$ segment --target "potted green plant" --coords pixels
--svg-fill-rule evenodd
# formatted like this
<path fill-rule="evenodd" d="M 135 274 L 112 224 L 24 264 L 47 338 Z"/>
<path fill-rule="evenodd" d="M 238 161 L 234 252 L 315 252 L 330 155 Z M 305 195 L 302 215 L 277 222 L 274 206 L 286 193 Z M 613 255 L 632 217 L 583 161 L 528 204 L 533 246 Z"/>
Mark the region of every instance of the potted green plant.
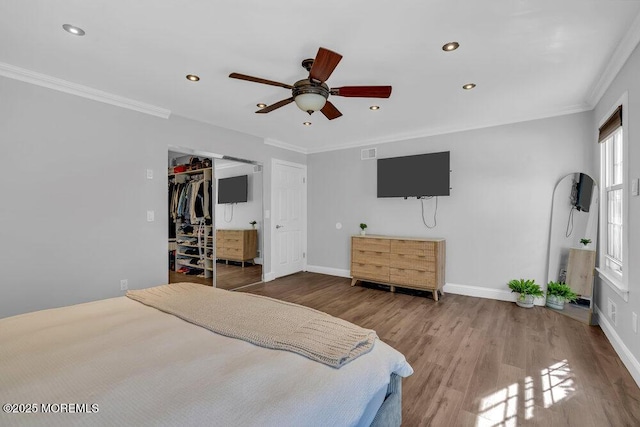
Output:
<path fill-rule="evenodd" d="M 552 282 L 554 281 L 548 283 L 547 287 L 546 306 L 555 309 L 559 310 L 563 310 L 565 302 L 571 302 L 576 300 L 578 296 L 567 284 L 559 282 Z"/>
<path fill-rule="evenodd" d="M 584 245 L 585 248 L 589 246 L 588 245 L 593 241 L 591 239 L 583 238 L 580 241 L 580 243 Z"/>
<path fill-rule="evenodd" d="M 534 304 L 534 297 L 542 297 L 544 294 L 538 284 L 536 284 L 534 280 L 515 279 L 508 282 L 508 286 L 511 290 L 511 292 L 519 293 L 516 303 L 519 306 L 525 308 L 532 308 Z"/>
<path fill-rule="evenodd" d="M 252 224 L 252 228 L 254 228 L 255 230 L 257 222 L 254 220 L 255 221 L 251 221 L 250 224 L 251 226 Z"/>
<path fill-rule="evenodd" d="M 361 235 L 365 235 L 366 234 L 365 229 L 367 228 L 367 224 L 365 223 L 360 223 L 359 226 L 361 229 L 360 233 Z"/>

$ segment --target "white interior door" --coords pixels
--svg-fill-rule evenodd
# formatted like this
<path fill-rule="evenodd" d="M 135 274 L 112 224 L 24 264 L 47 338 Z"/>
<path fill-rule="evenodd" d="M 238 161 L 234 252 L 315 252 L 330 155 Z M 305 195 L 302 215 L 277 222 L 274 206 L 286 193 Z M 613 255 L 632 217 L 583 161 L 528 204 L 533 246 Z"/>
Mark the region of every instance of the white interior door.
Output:
<path fill-rule="evenodd" d="M 306 270 L 306 166 L 274 159 L 272 163 L 272 213 L 271 217 L 272 239 L 272 268 L 275 278 Z"/>

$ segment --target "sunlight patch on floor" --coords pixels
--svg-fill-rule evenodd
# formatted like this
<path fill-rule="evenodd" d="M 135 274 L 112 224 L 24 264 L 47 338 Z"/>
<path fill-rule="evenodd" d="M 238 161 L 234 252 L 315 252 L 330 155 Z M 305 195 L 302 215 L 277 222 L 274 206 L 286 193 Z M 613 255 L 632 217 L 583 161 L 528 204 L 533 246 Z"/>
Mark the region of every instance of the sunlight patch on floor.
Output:
<path fill-rule="evenodd" d="M 517 426 L 518 399 L 519 385 L 514 383 L 482 399 L 479 410 L 479 414 L 481 418 L 477 418 L 476 426 L 488 424 L 479 424 L 480 421 L 484 422 L 488 420 L 499 423 L 504 426 Z"/>
<path fill-rule="evenodd" d="M 575 387 L 570 368 L 566 359 L 540 371 L 541 375 L 544 404 L 544 408 L 548 408 L 557 403 L 571 396 L 575 391 Z"/>
<path fill-rule="evenodd" d="M 518 411 L 522 411 L 519 417 L 529 420 L 534 419 L 535 397 L 535 390 L 534 377 L 526 376 L 522 382 L 516 382 L 481 399 L 476 418 L 476 427 L 493 427 L 502 426 L 506 427 L 518 425 Z M 546 409 L 570 397 L 576 391 L 571 371 L 567 359 L 540 370 L 540 381 L 544 407 Z M 518 395 L 522 387 L 522 396 Z M 522 399 L 522 405 L 520 406 L 520 399 Z"/>

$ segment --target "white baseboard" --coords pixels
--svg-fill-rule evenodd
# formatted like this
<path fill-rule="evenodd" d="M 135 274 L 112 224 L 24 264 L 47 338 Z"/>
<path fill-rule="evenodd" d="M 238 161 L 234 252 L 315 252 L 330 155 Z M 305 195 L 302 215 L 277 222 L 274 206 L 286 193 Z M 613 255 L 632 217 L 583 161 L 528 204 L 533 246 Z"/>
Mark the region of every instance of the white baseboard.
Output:
<path fill-rule="evenodd" d="M 264 282 L 267 282 L 272 281 L 276 279 L 276 276 L 274 272 L 269 272 L 264 274 L 264 279 L 263 277 Z"/>
<path fill-rule="evenodd" d="M 351 278 L 350 270 L 339 269 L 319 266 L 307 265 L 306 267 L 306 271 L 310 272 L 323 274 L 340 277 Z"/>
<path fill-rule="evenodd" d="M 601 311 L 598 306 L 594 306 L 595 310 L 598 314 L 597 319 L 598 323 L 606 336 L 611 343 L 614 349 L 624 364 L 631 374 L 633 378 L 640 388 L 640 362 L 635 357 L 630 350 L 624 343 L 608 320 L 605 315 L 600 315 Z"/>
<path fill-rule="evenodd" d="M 446 283 L 444 287 L 445 293 L 455 294 L 476 297 L 504 301 L 515 302 L 517 297 L 515 293 L 505 289 L 499 289 L 475 286 L 463 285 L 450 283 Z M 536 298 L 533 304 L 540 306 L 544 306 L 545 302 L 544 298 Z"/>

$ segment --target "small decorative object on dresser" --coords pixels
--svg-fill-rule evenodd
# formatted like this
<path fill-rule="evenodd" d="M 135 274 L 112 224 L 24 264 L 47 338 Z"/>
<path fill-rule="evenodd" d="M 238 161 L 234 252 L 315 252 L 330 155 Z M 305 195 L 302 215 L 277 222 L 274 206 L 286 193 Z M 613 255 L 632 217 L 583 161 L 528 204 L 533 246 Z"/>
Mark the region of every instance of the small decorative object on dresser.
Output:
<path fill-rule="evenodd" d="M 581 244 L 585 246 L 583 247 L 588 247 L 588 245 L 592 242 L 591 239 L 583 238 L 580 241 Z"/>
<path fill-rule="evenodd" d="M 434 301 L 438 301 L 438 291 L 444 296 L 443 288 L 445 281 L 445 239 L 435 239 L 403 237 L 371 236 L 352 236 L 351 243 L 351 265 L 352 287 L 359 281 L 366 281 L 390 285 L 390 290 L 394 292 L 396 286 L 406 288 L 432 291 Z"/>
<path fill-rule="evenodd" d="M 366 233 L 365 229 L 367 228 L 367 224 L 365 223 L 360 223 L 359 227 L 361 228 L 360 235 L 364 236 Z"/>
<path fill-rule="evenodd" d="M 541 297 L 544 295 L 540 287 L 533 279 L 529 280 L 521 279 L 518 280 L 514 279 L 507 283 L 511 291 L 519 294 L 516 303 L 519 306 L 525 308 L 532 308 L 534 304 L 534 297 Z"/>
<path fill-rule="evenodd" d="M 558 282 L 552 282 L 554 281 L 548 283 L 547 287 L 546 306 L 555 309 L 560 310 L 564 310 L 564 303 L 569 302 L 576 301 L 578 296 L 567 284 Z"/>

